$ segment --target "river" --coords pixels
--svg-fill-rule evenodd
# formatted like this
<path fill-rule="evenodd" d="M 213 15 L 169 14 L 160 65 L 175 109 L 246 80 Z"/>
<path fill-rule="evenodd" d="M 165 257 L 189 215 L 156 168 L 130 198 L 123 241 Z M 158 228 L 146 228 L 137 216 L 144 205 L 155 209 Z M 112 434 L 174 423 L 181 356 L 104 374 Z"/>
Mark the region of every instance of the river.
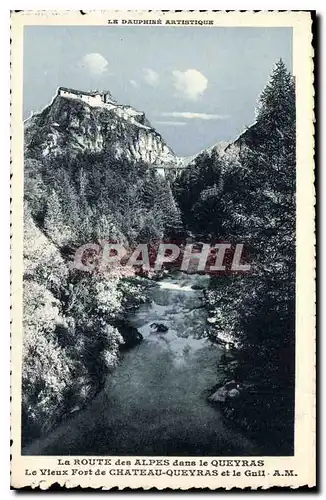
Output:
<path fill-rule="evenodd" d="M 45 437 L 32 443 L 24 453 L 30 455 L 114 455 L 229 456 L 258 455 L 262 452 L 243 434 L 235 430 L 224 421 L 217 408 L 212 407 L 207 401 L 207 390 L 217 382 L 219 361 L 223 353 L 223 348 L 212 344 L 203 336 L 207 314 L 201 306 L 202 290 L 191 287 L 207 287 L 208 276 L 179 274 L 172 277 L 166 277 L 150 290 L 150 303 L 142 305 L 128 320 L 139 329 L 145 339 L 139 345 L 123 354 L 121 362 L 115 371 L 108 378 L 106 386 L 85 409 L 77 412 Z M 169 329 L 165 332 L 158 333 L 152 323 L 163 324 Z"/>

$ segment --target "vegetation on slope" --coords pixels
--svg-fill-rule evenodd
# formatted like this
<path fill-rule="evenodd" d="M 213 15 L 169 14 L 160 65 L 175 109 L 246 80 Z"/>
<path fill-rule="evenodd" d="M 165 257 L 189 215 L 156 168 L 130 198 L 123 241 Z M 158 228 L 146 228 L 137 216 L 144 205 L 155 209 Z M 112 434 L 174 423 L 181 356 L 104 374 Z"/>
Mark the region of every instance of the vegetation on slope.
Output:
<path fill-rule="evenodd" d="M 72 268 L 72 260 L 77 247 L 86 243 L 96 243 L 102 239 L 121 242 L 127 245 L 143 241 L 149 242 L 161 239 L 164 234 L 172 234 L 180 225 L 180 217 L 169 186 L 149 165 L 113 160 L 108 152 L 101 154 L 82 153 L 70 157 L 68 148 L 65 155 L 40 158 L 27 153 L 25 161 L 25 177 L 24 304 L 23 426 L 25 439 L 30 439 L 48 430 L 64 415 L 83 406 L 102 386 L 106 376 L 118 363 L 120 346 L 138 341 L 140 337 L 125 322 L 126 311 L 146 300 L 145 283 L 135 276 L 126 279 L 118 269 L 114 276 L 97 272 L 87 273 Z"/>

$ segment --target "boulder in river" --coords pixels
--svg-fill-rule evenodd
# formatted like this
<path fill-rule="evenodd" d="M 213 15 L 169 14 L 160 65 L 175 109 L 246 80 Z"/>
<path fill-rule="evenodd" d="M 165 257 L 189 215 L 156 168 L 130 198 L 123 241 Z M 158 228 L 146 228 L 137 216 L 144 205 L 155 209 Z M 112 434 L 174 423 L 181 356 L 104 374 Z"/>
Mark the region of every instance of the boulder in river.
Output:
<path fill-rule="evenodd" d="M 203 290 L 206 288 L 202 285 L 198 284 L 195 284 L 191 285 L 191 288 L 194 290 Z"/>
<path fill-rule="evenodd" d="M 151 328 L 155 328 L 155 331 L 160 333 L 164 333 L 168 331 L 168 327 L 165 325 L 161 323 L 153 323 L 149 326 L 151 326 Z"/>
<path fill-rule="evenodd" d="M 212 403 L 221 403 L 225 402 L 228 398 L 234 398 L 239 396 L 240 395 L 241 385 L 238 383 L 234 381 L 230 381 L 219 387 L 208 397 L 208 401 Z"/>
<path fill-rule="evenodd" d="M 231 389 L 228 393 L 228 397 L 233 398 L 237 397 L 241 394 L 240 393 L 239 389 L 235 388 L 233 389 Z"/>
<path fill-rule="evenodd" d="M 121 350 L 125 350 L 133 347 L 137 345 L 143 340 L 143 336 L 138 330 L 138 329 L 131 325 L 126 321 L 122 320 L 118 320 L 116 323 L 116 327 L 117 327 L 124 340 L 124 344 L 122 345 L 121 346 Z"/>

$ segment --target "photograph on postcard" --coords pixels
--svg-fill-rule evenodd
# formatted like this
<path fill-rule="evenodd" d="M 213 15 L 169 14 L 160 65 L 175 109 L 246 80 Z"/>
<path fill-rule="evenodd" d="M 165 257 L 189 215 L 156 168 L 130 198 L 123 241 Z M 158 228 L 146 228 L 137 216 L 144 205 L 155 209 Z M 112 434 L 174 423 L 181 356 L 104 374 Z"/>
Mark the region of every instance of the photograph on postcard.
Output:
<path fill-rule="evenodd" d="M 187 16 L 156 13 L 144 17 L 110 12 L 102 24 L 27 22 L 21 29 L 21 104 L 23 193 L 21 406 L 20 410 L 21 456 L 166 457 L 169 464 L 193 466 L 199 457 L 219 457 L 219 468 L 236 456 L 259 470 L 261 457 L 294 457 L 297 360 L 297 185 L 297 76 L 294 71 L 294 22 L 277 25 L 214 25 L 215 14 Z M 312 127 L 311 115 L 306 122 Z"/>

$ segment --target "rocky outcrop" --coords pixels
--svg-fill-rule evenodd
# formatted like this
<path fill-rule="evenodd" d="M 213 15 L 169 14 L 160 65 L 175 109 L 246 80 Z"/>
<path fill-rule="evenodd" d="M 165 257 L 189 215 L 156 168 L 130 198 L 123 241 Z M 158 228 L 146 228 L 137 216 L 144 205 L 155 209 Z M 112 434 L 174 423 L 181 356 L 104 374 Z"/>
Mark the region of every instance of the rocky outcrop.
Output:
<path fill-rule="evenodd" d="M 41 158 L 48 155 L 57 156 L 66 155 L 68 150 L 70 155 L 76 155 L 81 152 L 95 153 L 108 152 L 115 160 L 140 161 L 152 165 L 157 168 L 163 168 L 162 172 L 164 176 L 164 167 L 170 169 L 183 168 L 184 160 L 176 156 L 172 150 L 165 142 L 160 134 L 151 126 L 144 113 L 136 110 L 130 106 L 119 104 L 114 101 L 100 104 L 96 106 L 82 100 L 60 95 L 56 95 L 51 104 L 25 121 L 25 146 L 28 151 Z"/>
<path fill-rule="evenodd" d="M 220 386 L 208 397 L 208 401 L 212 403 L 224 403 L 227 399 L 231 398 L 232 399 L 238 397 L 240 393 L 243 388 L 242 384 L 237 383 L 237 382 L 233 380 L 228 382 Z"/>

